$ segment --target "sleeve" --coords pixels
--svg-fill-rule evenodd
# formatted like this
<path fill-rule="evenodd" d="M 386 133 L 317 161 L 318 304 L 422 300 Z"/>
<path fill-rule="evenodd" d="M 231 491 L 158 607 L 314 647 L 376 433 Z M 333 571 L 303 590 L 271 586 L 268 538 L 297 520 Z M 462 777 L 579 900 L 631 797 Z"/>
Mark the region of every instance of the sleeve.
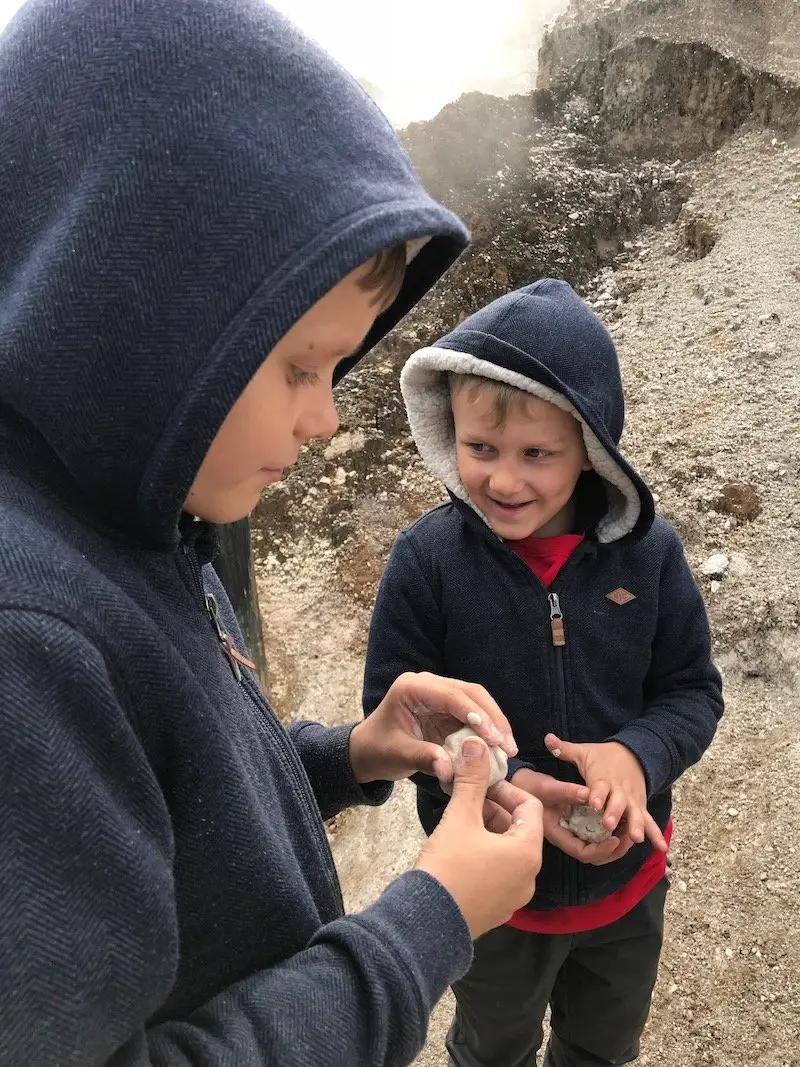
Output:
<path fill-rule="evenodd" d="M 354 778 L 349 756 L 349 746 L 350 734 L 355 724 L 332 727 L 313 722 L 298 722 L 289 726 L 289 733 L 303 763 L 323 819 L 329 819 L 346 808 L 356 805 L 376 806 L 385 802 L 391 794 L 393 786 L 391 782 L 376 781 L 361 785 Z"/>
<path fill-rule="evenodd" d="M 403 531 L 396 540 L 380 583 L 370 625 L 364 674 L 363 707 L 365 716 L 371 714 L 384 698 L 394 681 L 405 672 L 428 672 L 441 676 L 445 675 L 443 644 L 444 627 L 440 604 L 411 536 Z M 448 801 L 436 779 L 428 774 L 418 773 L 411 777 L 416 786 L 443 802 Z"/>
<path fill-rule="evenodd" d="M 122 707 L 124 689 L 93 642 L 59 619 L 35 612 L 0 610 L 0 740 L 5 764 L 0 793 L 0 1063 L 60 1067 L 235 1067 L 240 1064 L 279 1063 L 284 1067 L 378 1065 L 393 1067 L 410 1063 L 423 1042 L 430 1009 L 448 985 L 468 968 L 471 951 L 469 933 L 454 901 L 439 883 L 423 872 L 413 870 L 397 880 L 369 910 L 322 926 L 299 953 L 224 990 L 186 1019 L 146 1025 L 166 1001 L 174 982 L 180 949 L 172 870 L 173 848 L 169 811 L 141 744 Z"/>
<path fill-rule="evenodd" d="M 643 713 L 609 739 L 622 743 L 636 755 L 643 767 L 650 796 L 662 792 L 678 779 L 688 767 L 698 761 L 713 739 L 723 708 L 721 677 L 712 661 L 710 628 L 702 596 L 689 567 L 680 540 L 673 534 L 674 540 L 662 567 L 659 597 L 659 616 L 645 688 Z"/>

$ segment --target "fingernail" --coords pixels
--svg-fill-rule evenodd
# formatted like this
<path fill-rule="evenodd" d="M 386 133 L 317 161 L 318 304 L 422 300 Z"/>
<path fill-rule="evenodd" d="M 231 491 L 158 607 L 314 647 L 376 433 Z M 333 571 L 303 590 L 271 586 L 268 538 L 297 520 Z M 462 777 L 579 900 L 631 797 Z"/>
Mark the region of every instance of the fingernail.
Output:
<path fill-rule="evenodd" d="M 519 750 L 517 745 L 514 740 L 513 733 L 509 731 L 504 737 L 504 746 L 509 756 L 516 756 Z"/>
<path fill-rule="evenodd" d="M 552 755 L 558 758 L 561 754 L 561 750 L 558 748 L 553 748 L 550 750 Z"/>
<path fill-rule="evenodd" d="M 479 713 L 475 712 L 469 712 L 467 716 L 467 723 L 471 726 L 475 727 L 481 725 L 482 721 L 482 717 Z"/>
<path fill-rule="evenodd" d="M 517 826 L 523 825 L 525 824 L 525 820 L 521 819 L 517 819 L 516 821 L 515 819 L 514 825 Z"/>
<path fill-rule="evenodd" d="M 484 752 L 486 747 L 480 739 L 476 738 L 468 738 L 463 742 L 461 751 L 463 760 L 473 760 L 482 758 Z"/>

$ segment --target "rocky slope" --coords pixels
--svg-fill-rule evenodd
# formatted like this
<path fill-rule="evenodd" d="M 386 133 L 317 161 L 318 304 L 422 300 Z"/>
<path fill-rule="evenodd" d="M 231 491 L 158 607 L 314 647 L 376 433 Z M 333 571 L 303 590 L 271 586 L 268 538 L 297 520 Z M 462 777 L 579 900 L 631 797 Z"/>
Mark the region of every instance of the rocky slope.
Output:
<path fill-rule="evenodd" d="M 619 0 L 577 0 L 545 39 L 540 52 L 538 88 L 549 93 L 557 107 L 569 106 L 573 96 L 586 101 L 599 117 L 599 126 L 613 144 L 640 155 L 671 159 L 677 151 L 683 158 L 720 145 L 749 118 L 787 133 L 796 130 L 800 111 L 800 13 L 794 0 Z"/>
<path fill-rule="evenodd" d="M 658 161 L 629 156 L 631 116 L 656 139 L 643 110 L 619 113 L 625 77 L 630 100 L 644 99 L 656 68 L 648 62 L 634 78 L 631 64 L 594 66 L 587 41 L 614 30 L 611 51 L 644 34 L 670 57 L 674 48 L 709 49 L 755 87 L 764 78 L 792 84 L 795 42 L 791 3 L 587 0 L 574 6 L 545 42 L 541 64 L 546 91 L 505 102 L 473 95 L 407 132 L 408 143 L 429 183 L 473 222 L 476 244 L 444 283 L 341 387 L 342 428 L 332 442 L 307 448 L 297 469 L 264 499 L 257 518 L 256 544 L 274 700 L 285 714 L 343 722 L 357 715 L 364 639 L 375 586 L 396 530 L 441 498 L 441 487 L 421 467 L 407 433 L 396 377 L 408 353 L 493 296 L 545 273 L 568 276 L 610 326 L 619 347 L 629 405 L 624 450 L 653 486 L 661 509 L 679 529 L 708 603 L 729 709 L 711 752 L 679 783 L 667 946 L 640 1063 L 668 1067 L 798 1067 L 800 992 L 798 724 L 800 667 L 800 146 L 786 111 L 769 127 L 755 89 L 743 114 L 714 95 L 715 134 L 681 140 L 683 88 L 655 118 L 676 140 Z M 345 813 L 330 828 L 348 906 L 359 909 L 413 861 L 421 840 L 410 789 L 402 785 L 386 808 Z M 443 1066 L 442 1036 L 451 1008 L 446 998 L 437 1012 L 420 1066 Z M 675 85 L 685 75 L 669 63 Z M 448 154 L 437 172 L 437 147 Z"/>

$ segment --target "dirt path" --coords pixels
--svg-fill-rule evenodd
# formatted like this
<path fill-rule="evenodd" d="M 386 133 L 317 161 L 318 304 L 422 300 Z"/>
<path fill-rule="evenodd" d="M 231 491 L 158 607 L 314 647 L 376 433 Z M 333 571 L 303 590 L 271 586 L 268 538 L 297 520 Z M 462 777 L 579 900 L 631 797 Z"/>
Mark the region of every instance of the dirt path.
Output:
<path fill-rule="evenodd" d="M 660 507 L 680 529 L 708 600 L 726 687 L 727 715 L 709 754 L 679 783 L 666 949 L 640 1063 L 668 1067 L 798 1067 L 800 1061 L 800 760 L 798 680 L 800 668 L 800 150 L 749 131 L 695 169 L 693 196 L 676 224 L 646 235 L 616 272 L 604 272 L 590 292 L 618 339 L 630 404 L 624 448 L 658 493 Z M 352 560 L 344 569 L 330 545 L 302 539 L 280 555 L 271 554 L 264 531 L 259 570 L 275 702 L 283 711 L 339 723 L 357 716 L 369 596 L 388 544 L 387 517 L 395 516 L 389 482 L 402 480 L 404 501 L 437 502 L 437 489 L 413 467 L 363 489 L 361 520 L 368 526 L 356 574 Z M 410 788 L 402 785 L 385 808 L 344 813 L 330 830 L 348 907 L 355 910 L 372 900 L 389 880 L 412 863 L 421 841 Z M 447 997 L 437 1009 L 419 1066 L 444 1067 L 442 1042 L 451 1006 Z M 700 573 L 712 555 L 725 555 L 714 578 Z"/>

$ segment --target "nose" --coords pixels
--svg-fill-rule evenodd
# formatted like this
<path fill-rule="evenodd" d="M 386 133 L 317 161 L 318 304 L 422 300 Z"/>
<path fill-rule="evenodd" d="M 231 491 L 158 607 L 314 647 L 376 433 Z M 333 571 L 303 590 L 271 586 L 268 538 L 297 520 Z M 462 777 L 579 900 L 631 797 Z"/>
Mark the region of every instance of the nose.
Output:
<path fill-rule="evenodd" d="M 511 497 L 517 494 L 522 487 L 522 480 L 513 462 L 506 462 L 498 461 L 493 467 L 489 479 L 489 490 L 499 497 Z"/>
<path fill-rule="evenodd" d="M 315 403 L 304 412 L 302 419 L 298 421 L 296 428 L 296 436 L 305 441 L 313 439 L 328 439 L 335 434 L 339 426 L 339 419 L 334 400 L 332 390 L 329 386 Z"/>

